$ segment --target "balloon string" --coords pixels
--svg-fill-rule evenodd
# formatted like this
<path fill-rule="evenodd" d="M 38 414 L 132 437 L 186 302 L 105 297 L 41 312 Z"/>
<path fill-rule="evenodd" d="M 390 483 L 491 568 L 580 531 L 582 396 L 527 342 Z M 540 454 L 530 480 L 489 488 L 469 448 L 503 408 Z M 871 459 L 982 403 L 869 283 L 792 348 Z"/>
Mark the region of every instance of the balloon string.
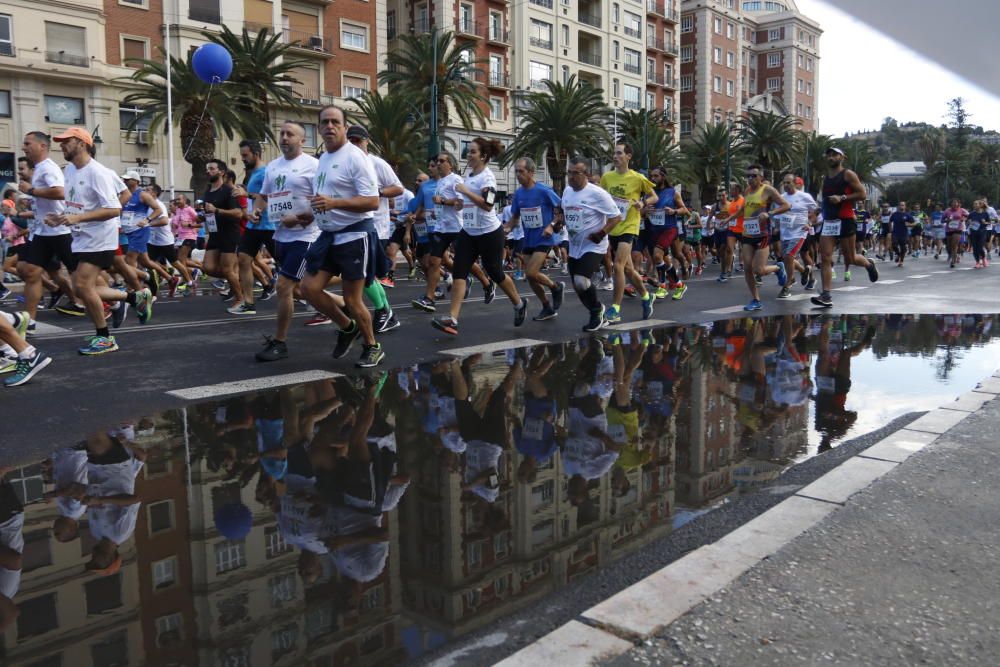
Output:
<path fill-rule="evenodd" d="M 213 89 L 219 77 L 213 77 L 208 93 L 206 97 L 205 104 L 198 120 L 198 125 L 194 135 L 192 137 L 187 148 L 184 153 L 182 159 L 186 159 L 189 152 L 200 131 L 201 125 L 207 111 L 207 109 Z"/>

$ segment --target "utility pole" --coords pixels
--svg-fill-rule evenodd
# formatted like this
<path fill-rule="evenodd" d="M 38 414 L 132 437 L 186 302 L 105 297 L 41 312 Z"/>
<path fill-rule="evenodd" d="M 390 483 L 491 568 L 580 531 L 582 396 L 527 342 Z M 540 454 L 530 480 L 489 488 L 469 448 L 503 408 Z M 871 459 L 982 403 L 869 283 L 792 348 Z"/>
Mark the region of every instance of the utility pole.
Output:
<path fill-rule="evenodd" d="M 434 158 L 438 155 L 440 151 L 438 135 L 438 93 L 437 76 L 438 72 L 437 39 L 437 32 L 436 27 L 431 29 L 432 49 L 432 66 L 433 68 L 431 89 L 428 158 Z"/>
<path fill-rule="evenodd" d="M 731 157 L 730 153 L 732 121 L 732 113 L 730 110 L 727 114 L 727 137 L 725 162 L 725 193 L 727 197 L 729 196 L 731 179 Z"/>

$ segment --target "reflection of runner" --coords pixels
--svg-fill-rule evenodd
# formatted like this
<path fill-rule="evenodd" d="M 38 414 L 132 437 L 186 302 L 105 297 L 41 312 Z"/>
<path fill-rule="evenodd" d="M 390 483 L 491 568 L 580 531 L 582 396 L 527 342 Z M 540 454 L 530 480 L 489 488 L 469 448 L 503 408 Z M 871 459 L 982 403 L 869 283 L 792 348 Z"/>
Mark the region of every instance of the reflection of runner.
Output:
<path fill-rule="evenodd" d="M 846 409 L 846 399 L 851 387 L 851 358 L 859 354 L 870 345 L 875 332 L 874 326 L 868 328 L 863 339 L 853 346 L 848 346 L 845 336 L 847 320 L 835 327 L 833 322 L 823 322 L 819 335 L 819 347 L 816 365 L 815 428 L 821 435 L 820 452 L 825 451 L 831 448 L 834 441 L 844 437 L 857 419 L 857 413 Z"/>
<path fill-rule="evenodd" d="M 19 614 L 13 600 L 19 588 L 22 568 L 22 554 L 24 547 L 23 527 L 25 518 L 22 505 L 9 481 L 4 479 L 0 481 L 0 630 L 6 628 Z M 6 473 L 6 469 L 0 468 L 0 474 Z"/>
<path fill-rule="evenodd" d="M 78 521 L 86 512 L 87 506 L 82 502 L 87 490 L 88 478 L 88 455 L 86 449 L 74 448 L 66 448 L 55 451 L 51 459 L 43 463 L 43 467 L 54 486 L 54 490 L 44 495 L 47 502 L 54 500 L 59 515 L 53 522 L 53 536 L 60 542 L 68 542 L 77 538 L 79 529 Z"/>
<path fill-rule="evenodd" d="M 548 349 L 542 348 L 535 352 L 529 363 L 525 386 L 523 420 L 513 428 L 515 448 L 523 457 L 517 472 L 518 481 L 529 484 L 535 480 L 537 465 L 550 459 L 557 448 L 557 431 L 555 423 L 557 408 L 555 400 L 550 393 L 545 380 L 555 361 L 548 353 Z"/>
<path fill-rule="evenodd" d="M 144 452 L 135 452 L 103 432 L 88 437 L 86 446 L 88 455 L 88 487 L 83 502 L 87 507 L 88 524 L 92 536 L 96 541 L 86 568 L 104 575 L 112 575 L 120 569 L 122 559 L 117 548 L 131 537 L 135 530 L 141 500 L 134 492 L 135 480 L 143 465 Z"/>

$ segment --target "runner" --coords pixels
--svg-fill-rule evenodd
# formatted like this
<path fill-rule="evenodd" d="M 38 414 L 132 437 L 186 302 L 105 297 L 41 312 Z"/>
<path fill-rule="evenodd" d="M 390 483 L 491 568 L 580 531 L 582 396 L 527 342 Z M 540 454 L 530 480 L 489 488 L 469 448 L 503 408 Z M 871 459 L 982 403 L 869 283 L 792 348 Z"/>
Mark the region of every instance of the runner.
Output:
<path fill-rule="evenodd" d="M 177 255 L 174 236 L 171 226 L 167 207 L 160 198 L 162 194 L 162 188 L 156 184 L 151 184 L 145 188 L 154 198 L 155 203 L 159 210 L 159 215 L 150 215 L 150 234 L 147 254 L 150 261 L 157 269 L 162 268 L 167 277 L 168 290 L 168 297 L 174 298 L 180 283 L 180 275 L 173 275 L 168 272 L 168 268 L 177 266 Z"/>
<path fill-rule="evenodd" d="M 609 248 L 608 231 L 615 229 L 622 219 L 621 212 L 609 193 L 589 181 L 590 162 L 582 157 L 570 158 L 567 174 L 567 184 L 562 197 L 564 220 L 560 225 L 568 230 L 570 239 L 569 256 L 569 270 L 577 296 L 590 313 L 590 318 L 582 331 L 591 332 L 599 330 L 608 323 L 604 317 L 605 309 L 598 298 L 595 277 Z"/>
<path fill-rule="evenodd" d="M 889 223 L 891 227 L 892 241 L 892 248 L 893 254 L 897 262 L 897 267 L 903 268 L 904 258 L 908 251 L 909 246 L 910 232 L 915 223 L 914 217 L 907 211 L 907 203 L 904 201 L 900 201 L 895 212 L 890 215 Z"/>
<path fill-rule="evenodd" d="M 428 172 L 418 174 L 415 184 L 416 188 L 416 193 L 407 210 L 405 244 L 413 247 L 414 265 L 409 275 L 411 280 L 415 279 L 418 266 L 422 270 L 425 280 L 429 280 L 430 270 L 430 246 L 431 238 L 429 221 L 433 222 L 434 208 L 433 199 L 437 184 L 437 168 L 436 159 L 428 164 Z"/>
<path fill-rule="evenodd" d="M 214 157 L 206 163 L 206 172 L 210 183 L 203 197 L 203 207 L 205 218 L 204 226 L 208 235 L 203 265 L 206 274 L 227 281 L 230 290 L 221 294 L 223 301 L 234 300 L 234 307 L 243 304 L 245 295 L 239 277 L 237 253 L 241 238 L 241 229 L 240 222 L 243 217 L 243 211 L 232 187 L 225 183 L 226 173 L 225 161 Z"/>
<path fill-rule="evenodd" d="M 969 212 L 961 206 L 961 201 L 956 198 L 951 200 L 951 206 L 944 212 L 942 217 L 945 227 L 947 249 L 950 266 L 950 268 L 955 268 L 956 264 L 960 262 L 959 251 L 959 243 L 962 236 L 965 231 L 966 220 L 969 216 Z"/>
<path fill-rule="evenodd" d="M 910 231 L 909 247 L 912 255 L 915 259 L 920 257 L 920 253 L 924 230 L 926 215 L 922 212 L 920 203 L 914 203 L 912 209 L 912 215 L 914 219 L 914 224 Z"/>
<path fill-rule="evenodd" d="M 678 222 L 689 213 L 678 188 L 674 187 L 669 178 L 665 167 L 660 166 L 653 169 L 650 174 L 654 188 L 656 200 L 652 205 L 647 205 L 642 209 L 648 220 L 645 232 L 645 244 L 652 254 L 652 261 L 658 280 L 655 298 L 666 298 L 668 285 L 672 292 L 671 297 L 674 301 L 682 299 L 688 288 L 679 275 L 677 269 L 681 268 L 681 273 L 686 276 L 690 274 L 690 265 L 685 263 L 684 244 Z M 668 251 L 671 255 L 669 266 L 665 261 Z"/>
<path fill-rule="evenodd" d="M 415 193 L 404 187 L 402 194 L 391 199 L 390 214 L 392 232 L 385 249 L 390 268 L 387 277 L 381 281 L 384 287 L 395 288 L 394 265 L 401 250 L 408 267 L 408 276 L 412 280 L 415 275 L 416 266 L 411 245 L 406 238 L 407 224 L 405 219 L 407 210 L 415 197 Z M 418 175 L 417 189 L 426 177 L 421 171 Z M 420 176 L 425 177 L 421 181 Z"/>
<path fill-rule="evenodd" d="M 744 308 L 748 312 L 762 309 L 757 282 L 757 276 L 763 277 L 775 273 L 780 286 L 785 289 L 788 277 L 783 264 L 767 265 L 770 244 L 769 233 L 771 216 L 778 216 L 789 210 L 790 206 L 776 189 L 763 183 L 763 167 L 755 164 L 747 167 L 745 175 L 747 182 L 742 213 L 741 260 L 745 270 L 744 277 L 752 298 Z"/>
<path fill-rule="evenodd" d="M 612 195 L 622 217 L 621 222 L 610 233 L 610 245 L 613 259 L 614 283 L 613 302 L 606 315 L 607 322 L 613 324 L 621 321 L 621 305 L 625 292 L 627 279 L 631 283 L 642 300 L 642 319 L 649 319 L 652 315 L 655 296 L 646 290 L 641 276 L 633 264 L 631 254 L 632 246 L 639 233 L 640 211 L 646 206 L 654 206 L 659 201 L 651 181 L 629 167 L 633 152 L 630 144 L 618 143 L 614 146 L 613 161 L 615 168 L 601 176 L 601 186 Z"/>
<path fill-rule="evenodd" d="M 939 203 L 934 204 L 934 210 L 931 214 L 931 229 L 933 237 L 934 259 L 938 260 L 943 249 L 946 238 L 946 233 L 943 206 Z"/>
<path fill-rule="evenodd" d="M 129 194 L 128 199 L 123 205 L 120 220 L 120 230 L 127 238 L 127 250 L 125 254 L 125 263 L 134 270 L 142 266 L 148 274 L 151 291 L 156 294 L 158 282 L 153 274 L 154 272 L 170 283 L 171 293 L 176 289 L 176 282 L 162 266 L 151 261 L 148 252 L 148 248 L 152 231 L 151 225 L 163 218 L 162 225 L 166 223 L 165 211 L 161 211 L 155 195 L 141 186 L 141 176 L 134 170 L 128 170 L 121 175 Z M 141 287 L 136 276 L 133 282 L 128 280 L 128 269 L 124 269 L 126 281 L 131 283 L 132 291 L 141 292 Z M 140 323 L 146 323 L 146 309 L 142 307 L 136 309 Z M 120 321 L 115 327 L 120 326 Z"/>
<path fill-rule="evenodd" d="M 882 202 L 879 215 L 879 253 L 876 254 L 876 258 L 885 261 L 890 260 L 891 247 L 890 238 L 892 225 L 890 220 L 892 212 L 888 202 Z"/>
<path fill-rule="evenodd" d="M 450 201 L 454 209 L 462 211 L 462 230 L 455 240 L 455 253 L 451 299 L 450 316 L 432 320 L 433 327 L 452 335 L 458 335 L 459 315 L 466 292 L 466 285 L 470 269 L 480 258 L 490 281 L 484 290 L 491 302 L 497 287 L 504 291 L 514 307 L 514 327 L 523 325 L 528 301 L 520 297 L 515 283 L 505 274 L 502 264 L 504 244 L 504 232 L 495 211 L 496 179 L 487 163 L 501 154 L 502 148 L 498 141 L 477 137 L 470 142 L 467 155 L 468 173 L 464 181 L 458 181 L 454 186 L 456 197 Z"/>
<path fill-rule="evenodd" d="M 854 202 L 865 201 L 867 194 L 856 173 L 843 167 L 845 155 L 841 149 L 832 146 L 824 153 L 831 173 L 824 180 L 822 190 L 823 224 L 820 242 L 822 293 L 811 299 L 813 304 L 826 308 L 833 307 L 830 291 L 833 278 L 833 253 L 838 242 L 845 262 L 848 266 L 855 265 L 866 268 L 871 281 L 876 282 L 879 276 L 874 261 L 855 254 L 856 222 L 854 218 Z"/>
<path fill-rule="evenodd" d="M 248 197 L 248 209 L 250 213 L 238 245 L 237 260 L 240 286 L 243 298 L 226 311 L 232 314 L 241 315 L 256 315 L 254 288 L 255 276 L 254 267 L 255 261 L 262 249 L 266 249 L 271 258 L 276 256 L 274 240 L 276 225 L 269 217 L 269 211 L 266 207 L 258 211 L 255 206 L 256 196 L 261 193 L 265 174 L 265 165 L 262 159 L 262 148 L 260 143 L 254 140 L 244 139 L 239 144 L 240 158 L 244 165 L 246 174 L 245 187 Z M 263 284 L 262 300 L 267 300 L 274 289 L 276 277 L 272 277 L 271 281 Z M 279 139 L 279 148 L 283 149 Z"/>
<path fill-rule="evenodd" d="M 277 227 L 272 236 L 277 266 L 277 313 L 276 332 L 273 337 L 266 337 L 265 348 L 255 354 L 256 361 L 276 361 L 288 357 L 287 338 L 294 310 L 295 289 L 305 274 L 307 252 L 320 234 L 319 227 L 314 223 L 310 205 L 319 160 L 303 153 L 302 148 L 305 138 L 305 128 L 297 121 L 287 121 L 282 124 L 279 137 L 279 146 L 283 154 L 267 165 L 255 199 L 252 220 L 255 224 L 266 216 L 270 224 Z"/>
<path fill-rule="evenodd" d="M 744 199 L 739 185 L 733 185 L 730 195 L 723 194 L 720 204 L 720 213 L 725 210 L 725 215 L 720 223 L 720 230 L 725 230 L 725 244 L 721 247 L 720 274 L 716 282 L 725 283 L 732 277 L 736 260 L 735 248 L 741 237 L 743 229 L 742 225 L 743 221 L 741 214 L 744 204 Z M 735 270 L 742 272 L 742 266 Z"/>
<path fill-rule="evenodd" d="M 307 274 L 301 285 L 303 296 L 320 312 L 329 317 L 340 327 L 333 357 L 339 359 L 345 356 L 360 335 L 365 341 L 358 367 L 366 368 L 378 365 L 385 357 L 381 345 L 375 340 L 371 317 L 363 301 L 364 288 L 375 279 L 375 245 L 378 241 L 373 222 L 374 213 L 379 205 L 377 178 L 371 162 L 363 151 L 347 141 L 346 114 L 338 107 L 329 104 L 320 111 L 319 123 L 325 151 L 319 160 L 311 203 L 321 234 L 306 253 Z M 324 289 L 332 278 L 337 275 L 341 276 L 344 299 L 350 318 Z"/>
<path fill-rule="evenodd" d="M 780 222 L 781 254 L 787 280 L 777 298 L 789 298 L 791 291 L 792 278 L 796 269 L 800 272 L 803 287 L 812 280 L 812 272 L 804 261 L 800 262 L 798 258 L 803 249 L 809 234 L 811 220 L 815 219 L 818 204 L 809 192 L 798 189 L 798 179 L 794 174 L 788 173 L 783 176 L 782 185 L 785 199 L 791 207 L 787 213 L 777 216 Z"/>
<path fill-rule="evenodd" d="M 13 387 L 25 384 L 36 374 L 52 362 L 51 358 L 26 342 L 25 337 L 30 321 L 30 315 L 25 311 L 13 314 L 0 311 L 0 373 L 14 372 L 12 376 L 4 380 L 5 387 Z"/>
<path fill-rule="evenodd" d="M 189 294 L 193 293 L 196 288 L 197 275 L 201 272 L 201 263 L 192 259 L 192 251 L 196 249 L 198 241 L 198 233 L 202 226 L 199 221 L 197 212 L 191 207 L 187 195 L 179 194 L 174 201 L 175 211 L 171 219 L 172 228 L 176 238 L 180 243 L 177 250 L 177 261 L 175 265 L 184 277 L 184 281 L 178 288 Z"/>
<path fill-rule="evenodd" d="M 973 211 L 969 214 L 968 223 L 968 236 L 972 246 L 976 269 L 984 268 L 988 265 L 985 244 L 987 230 L 986 228 L 991 219 L 987 207 L 986 199 L 978 199 L 973 204 Z"/>
<path fill-rule="evenodd" d="M 542 271 L 549 253 L 553 248 L 556 240 L 555 223 L 560 215 L 561 198 L 548 186 L 535 181 L 536 166 L 532 158 L 521 158 L 515 162 L 515 173 L 519 186 L 514 194 L 511 206 L 509 227 L 522 227 L 524 236 L 522 253 L 528 282 L 542 305 L 541 311 L 534 317 L 533 321 L 543 321 L 556 317 L 563 300 L 565 285 L 553 281 Z M 551 303 L 546 294 L 545 289 L 550 290 L 552 296 Z"/>

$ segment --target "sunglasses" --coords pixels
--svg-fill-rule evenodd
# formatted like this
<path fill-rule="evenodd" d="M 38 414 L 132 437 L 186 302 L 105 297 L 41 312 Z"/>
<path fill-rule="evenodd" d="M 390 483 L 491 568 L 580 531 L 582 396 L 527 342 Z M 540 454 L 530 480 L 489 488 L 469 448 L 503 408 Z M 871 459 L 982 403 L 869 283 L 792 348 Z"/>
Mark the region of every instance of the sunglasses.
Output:
<path fill-rule="evenodd" d="M 755 178 L 760 177 L 760 173 L 746 173 L 745 176 L 747 178 Z"/>
<path fill-rule="evenodd" d="M 450 161 L 447 159 L 438 159 L 436 162 L 440 164 L 441 163 L 447 163 Z"/>

